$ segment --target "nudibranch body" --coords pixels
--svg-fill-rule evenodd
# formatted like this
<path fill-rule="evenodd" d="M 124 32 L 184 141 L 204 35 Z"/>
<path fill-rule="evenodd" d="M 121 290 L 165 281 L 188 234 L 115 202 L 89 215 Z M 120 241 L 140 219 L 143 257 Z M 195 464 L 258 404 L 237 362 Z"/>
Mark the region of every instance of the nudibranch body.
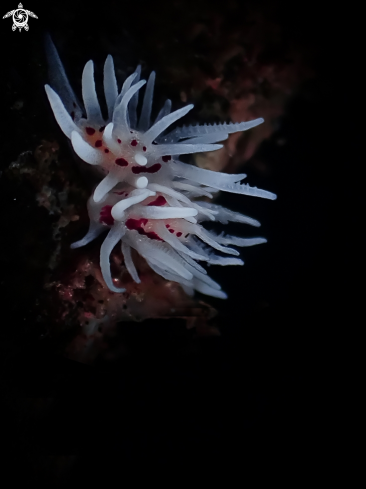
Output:
<path fill-rule="evenodd" d="M 226 245 L 249 246 L 266 242 L 263 238 L 242 238 L 209 232 L 200 224 L 205 220 L 218 221 L 224 224 L 231 220 L 259 227 L 258 221 L 209 202 L 192 200 L 204 196 L 210 198 L 219 190 L 275 200 L 275 194 L 241 183 L 246 174 L 232 175 L 205 170 L 180 161 L 178 155 L 218 150 L 221 142 L 228 138 L 228 134 L 253 128 L 264 121 L 260 118 L 247 122 L 211 125 L 199 125 L 179 127 L 167 133 L 170 126 L 192 109 L 192 104 L 171 113 L 171 101 L 167 100 L 153 122 L 151 117 L 155 72 L 151 73 L 147 81 L 140 79 L 140 66 L 126 80 L 118 91 L 112 56 L 108 56 L 104 66 L 104 91 L 108 112 L 107 121 L 103 118 L 95 89 L 93 64 L 90 60 L 84 68 L 82 78 L 82 94 L 85 111 L 81 108 L 71 88 L 53 43 L 49 39 L 48 56 L 54 78 L 53 85 L 57 93 L 47 84 L 45 89 L 56 119 L 62 130 L 70 140 L 77 155 L 86 162 L 99 168 L 103 177 L 88 201 L 90 225 L 87 235 L 71 247 L 76 248 L 87 244 L 108 228 L 109 232 L 102 245 L 100 258 L 103 277 L 109 289 L 115 292 L 124 292 L 113 284 L 110 270 L 109 257 L 115 245 L 121 241 L 126 268 L 135 282 L 141 282 L 131 256 L 131 247 L 141 254 L 153 270 L 168 280 L 179 282 L 187 293 L 193 294 L 194 290 L 219 298 L 227 298 L 220 286 L 210 278 L 198 261 L 222 265 L 242 265 L 243 261 L 236 257 L 240 252 Z M 140 116 L 137 116 L 138 91 L 146 84 Z M 215 254 L 211 248 L 232 256 L 224 257 Z"/>

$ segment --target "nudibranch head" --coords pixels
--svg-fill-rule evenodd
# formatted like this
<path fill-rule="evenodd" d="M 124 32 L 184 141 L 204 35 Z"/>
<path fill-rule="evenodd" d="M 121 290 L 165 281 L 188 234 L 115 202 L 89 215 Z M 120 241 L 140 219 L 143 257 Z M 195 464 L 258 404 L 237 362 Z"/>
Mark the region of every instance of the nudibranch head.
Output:
<path fill-rule="evenodd" d="M 230 175 L 202 169 L 179 161 L 178 155 L 218 150 L 230 133 L 248 130 L 263 122 L 261 118 L 247 122 L 211 125 L 191 125 L 167 131 L 171 125 L 190 111 L 194 105 L 188 105 L 171 113 L 171 103 L 168 99 L 153 122 L 151 118 L 155 73 L 151 73 L 147 81 L 140 79 L 140 66 L 125 81 L 118 91 L 112 56 L 108 56 L 104 66 L 104 91 L 108 112 L 107 121 L 103 118 L 95 89 L 93 64 L 90 60 L 85 66 L 82 76 L 82 92 L 84 110 L 80 107 L 70 86 L 54 45 L 49 39 L 48 53 L 51 68 L 57 71 L 54 87 L 59 93 L 46 84 L 45 89 L 56 119 L 63 132 L 71 141 L 75 153 L 87 163 L 101 168 L 104 177 L 97 186 L 87 204 L 90 220 L 89 231 L 83 239 L 73 244 L 72 248 L 84 246 L 108 228 L 108 234 L 101 247 L 101 270 L 107 286 L 116 293 L 126 290 L 116 288 L 111 277 L 109 257 L 115 245 L 121 240 L 126 268 L 136 283 L 140 282 L 131 254 L 131 247 L 141 254 L 153 270 L 168 280 L 176 281 L 191 295 L 194 290 L 219 298 L 227 298 L 219 285 L 210 278 L 198 261 L 222 265 L 243 265 L 242 259 L 213 254 L 212 248 L 229 255 L 238 256 L 238 251 L 226 245 L 249 246 L 266 242 L 263 238 L 242 238 L 209 232 L 200 224 L 205 220 L 218 221 L 225 224 L 230 220 L 259 227 L 258 221 L 208 202 L 193 200 L 201 196 L 212 198 L 214 192 L 223 191 L 272 199 L 276 198 L 275 194 L 240 183 L 246 174 Z M 137 112 L 139 90 L 146 84 L 140 116 Z"/>

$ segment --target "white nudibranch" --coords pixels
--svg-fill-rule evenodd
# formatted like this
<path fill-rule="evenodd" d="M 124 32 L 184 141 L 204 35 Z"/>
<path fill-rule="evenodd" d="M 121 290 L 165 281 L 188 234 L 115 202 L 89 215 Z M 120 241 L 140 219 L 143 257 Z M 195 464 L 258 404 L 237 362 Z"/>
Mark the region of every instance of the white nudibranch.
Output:
<path fill-rule="evenodd" d="M 228 134 L 248 130 L 262 123 L 262 118 L 246 122 L 209 125 L 194 125 L 179 127 L 167 132 L 170 126 L 192 109 L 192 104 L 171 113 L 171 101 L 167 100 L 153 122 L 151 118 L 155 73 L 151 73 L 147 81 L 140 79 L 140 66 L 125 81 L 119 91 L 115 75 L 113 60 L 109 54 L 104 65 L 104 91 L 108 113 L 107 121 L 102 114 L 95 89 L 93 61 L 88 61 L 82 73 L 82 94 L 84 108 L 78 103 L 52 41 L 48 39 L 47 50 L 52 88 L 46 84 L 45 89 L 55 117 L 61 129 L 70 140 L 77 155 L 88 164 L 101 167 L 104 176 L 87 203 L 90 220 L 89 230 L 85 237 L 70 246 L 74 248 L 86 245 L 107 229 L 108 233 L 101 247 L 100 261 L 103 277 L 110 290 L 121 293 L 125 290 L 116 287 L 111 276 L 109 259 L 114 246 L 121 240 L 125 265 L 134 282 L 141 282 L 132 258 L 131 247 L 143 256 L 152 269 L 166 279 L 178 282 L 190 296 L 195 291 L 222 299 L 227 297 L 218 284 L 209 277 L 198 261 L 219 265 L 243 265 L 238 251 L 227 246 L 250 246 L 266 242 L 265 238 L 243 238 L 227 235 L 217 235 L 204 229 L 201 223 L 208 220 L 226 223 L 230 221 L 245 223 L 256 227 L 260 226 L 258 221 L 215 204 L 204 201 L 191 200 L 202 196 L 211 198 L 218 190 L 275 200 L 276 194 L 241 183 L 246 174 L 232 175 L 206 170 L 181 162 L 178 155 L 212 151 L 222 148 L 221 142 L 228 138 Z M 146 84 L 140 116 L 137 115 L 138 91 Z M 214 249 L 231 257 L 223 257 L 214 253 Z"/>

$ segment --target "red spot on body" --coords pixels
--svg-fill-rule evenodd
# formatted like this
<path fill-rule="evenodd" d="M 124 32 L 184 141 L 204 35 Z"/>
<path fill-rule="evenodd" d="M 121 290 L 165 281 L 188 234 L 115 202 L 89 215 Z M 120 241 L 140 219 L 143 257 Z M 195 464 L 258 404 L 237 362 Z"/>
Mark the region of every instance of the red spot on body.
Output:
<path fill-rule="evenodd" d="M 167 203 L 166 199 L 162 196 L 158 196 L 155 200 L 149 203 L 148 206 L 162 206 L 166 204 Z"/>
<path fill-rule="evenodd" d="M 182 234 L 182 232 L 178 232 L 176 233 L 177 237 L 180 237 Z"/>
<path fill-rule="evenodd" d="M 161 168 L 161 164 L 157 163 L 148 168 L 139 166 L 138 167 L 136 166 L 132 167 L 132 171 L 134 174 L 147 173 L 153 174 L 154 173 L 158 172 Z"/>
<path fill-rule="evenodd" d="M 119 144 L 121 143 L 121 139 L 118 138 L 117 140 Z"/>
<path fill-rule="evenodd" d="M 146 149 L 146 146 L 143 146 L 143 151 L 146 151 L 147 147 Z"/>
<path fill-rule="evenodd" d="M 138 141 L 134 139 L 133 139 L 131 142 L 131 146 L 135 147 L 136 145 L 137 147 Z"/>
<path fill-rule="evenodd" d="M 169 162 L 167 161 L 171 160 L 171 156 L 169 155 L 164 155 L 166 156 L 162 156 L 162 160 L 165 162 Z"/>
<path fill-rule="evenodd" d="M 91 127 L 86 127 L 86 133 L 91 136 L 95 134 L 95 129 Z"/>
<path fill-rule="evenodd" d="M 151 174 L 158 172 L 161 168 L 161 164 L 157 163 L 148 168 L 146 168 L 146 171 Z"/>
<path fill-rule="evenodd" d="M 144 218 L 138 219 L 129 218 L 126 222 L 126 227 L 130 230 L 137 230 L 142 229 L 142 226 L 146 224 L 148 221 L 149 220 Z"/>
<path fill-rule="evenodd" d="M 106 153 L 109 153 L 109 149 L 104 149 L 105 154 Z"/>
<path fill-rule="evenodd" d="M 174 229 L 169 229 L 170 234 L 171 233 L 174 233 Z"/>
<path fill-rule="evenodd" d="M 111 226 L 114 224 L 114 220 L 111 214 L 112 207 L 111 205 L 107 205 L 103 207 L 100 212 L 100 217 L 99 222 L 103 223 L 107 225 Z"/>
<path fill-rule="evenodd" d="M 130 230 L 136 230 L 140 235 L 144 235 L 152 239 L 163 241 L 155 232 L 149 231 L 151 232 L 147 232 L 143 229 L 142 225 L 143 227 L 148 221 L 148 219 L 140 218 L 142 219 L 135 219 L 129 218 L 126 222 L 126 227 Z"/>
<path fill-rule="evenodd" d="M 95 143 L 95 147 L 97 147 L 98 148 L 102 146 L 102 140 L 97 140 Z"/>
<path fill-rule="evenodd" d="M 128 162 L 123 158 L 117 158 L 115 161 L 115 163 L 119 166 L 124 167 L 128 166 Z"/>
<path fill-rule="evenodd" d="M 166 224 L 166 228 L 169 228 L 171 226 L 168 224 Z"/>
<path fill-rule="evenodd" d="M 147 237 L 150 237 L 148 238 L 153 239 L 163 241 L 155 232 L 147 232 L 149 233 L 145 233 Z"/>
<path fill-rule="evenodd" d="M 103 126 L 99 128 L 99 132 L 103 132 L 105 128 L 105 126 Z"/>

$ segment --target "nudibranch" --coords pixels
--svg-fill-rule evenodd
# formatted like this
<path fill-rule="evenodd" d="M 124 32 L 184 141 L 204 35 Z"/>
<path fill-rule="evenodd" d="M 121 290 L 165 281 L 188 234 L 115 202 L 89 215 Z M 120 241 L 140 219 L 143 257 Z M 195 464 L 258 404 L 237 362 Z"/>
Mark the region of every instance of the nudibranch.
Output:
<path fill-rule="evenodd" d="M 178 282 L 190 296 L 196 290 L 204 294 L 223 299 L 227 297 L 219 285 L 207 275 L 207 271 L 198 262 L 221 265 L 244 265 L 237 250 L 228 246 L 250 246 L 266 242 L 264 238 L 242 238 L 223 234 L 217 235 L 204 229 L 201 223 L 208 220 L 227 224 L 230 220 L 258 227 L 260 223 L 254 219 L 209 202 L 197 200 L 200 196 L 212 199 L 214 192 L 223 191 L 275 200 L 276 194 L 241 183 L 246 174 L 226 174 L 199 168 L 179 160 L 179 155 L 219 150 L 223 145 L 217 144 L 227 139 L 229 134 L 250 129 L 262 123 L 262 118 L 246 122 L 209 125 L 193 125 L 178 127 L 169 131 L 169 127 L 193 108 L 192 103 L 171 113 L 171 101 L 167 100 L 153 122 L 151 118 L 155 73 L 151 73 L 147 81 L 140 80 L 141 66 L 124 81 L 120 91 L 117 84 L 112 56 L 108 55 L 104 67 L 104 92 L 108 113 L 108 119 L 103 118 L 95 87 L 93 61 L 87 61 L 82 74 L 82 94 L 84 109 L 78 102 L 70 85 L 55 47 L 49 38 L 47 52 L 51 70 L 51 85 L 44 86 L 55 117 L 61 129 L 70 140 L 75 153 L 84 161 L 100 170 L 101 179 L 87 203 L 90 220 L 89 230 L 84 238 L 71 245 L 73 249 L 85 245 L 107 230 L 107 235 L 101 247 L 100 260 L 102 274 L 106 284 L 112 292 L 125 292 L 124 288 L 117 288 L 111 275 L 109 259 L 113 248 L 121 241 L 122 251 L 126 268 L 135 282 L 140 282 L 131 253 L 132 247 L 144 258 L 152 269 L 166 279 Z M 146 84 L 139 118 L 137 112 L 139 90 Z M 213 249 L 231 256 L 225 257 L 214 253 Z"/>

